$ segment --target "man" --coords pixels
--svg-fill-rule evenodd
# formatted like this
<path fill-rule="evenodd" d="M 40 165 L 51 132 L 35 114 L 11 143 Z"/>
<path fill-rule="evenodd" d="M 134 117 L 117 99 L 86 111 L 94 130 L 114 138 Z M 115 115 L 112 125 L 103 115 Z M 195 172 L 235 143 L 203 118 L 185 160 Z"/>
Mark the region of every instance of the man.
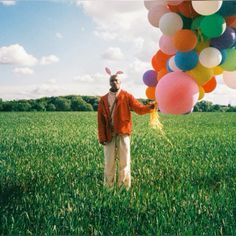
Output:
<path fill-rule="evenodd" d="M 154 104 L 152 104 L 145 106 L 140 103 L 130 94 L 120 88 L 121 81 L 118 76 L 123 72 L 118 72 L 112 76 L 110 70 L 106 68 L 106 71 L 109 72 L 110 78 L 110 91 L 106 95 L 102 96 L 99 102 L 98 109 L 98 135 L 100 144 L 104 145 L 104 154 L 105 158 L 104 173 L 104 184 L 109 187 L 112 187 L 114 184 L 116 176 L 116 157 L 119 161 L 119 167 L 118 186 L 124 185 L 128 189 L 131 185 L 130 161 L 131 163 L 130 154 L 130 138 L 132 126 L 131 113 L 132 110 L 141 115 L 151 112 L 152 109 L 154 109 Z"/>

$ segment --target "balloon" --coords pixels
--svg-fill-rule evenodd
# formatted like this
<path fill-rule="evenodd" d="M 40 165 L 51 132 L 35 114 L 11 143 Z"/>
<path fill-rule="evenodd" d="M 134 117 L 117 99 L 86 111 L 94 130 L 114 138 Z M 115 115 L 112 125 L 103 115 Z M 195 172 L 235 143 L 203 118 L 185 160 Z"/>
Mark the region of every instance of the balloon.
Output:
<path fill-rule="evenodd" d="M 196 46 L 196 48 L 195 48 L 197 52 L 200 52 L 204 49 L 208 47 L 209 47 L 209 41 L 203 41 L 199 42 Z"/>
<path fill-rule="evenodd" d="M 227 72 L 227 71 L 223 73 L 223 80 L 224 82 L 229 88 L 236 89 L 236 71 L 231 72 Z"/>
<path fill-rule="evenodd" d="M 144 6 L 145 6 L 147 10 L 149 10 L 156 5 L 165 5 L 165 0 L 151 0 L 153 1 L 149 0 L 147 1 L 145 0 L 144 2 Z"/>
<path fill-rule="evenodd" d="M 225 61 L 222 65 L 221 63 L 221 66 L 225 71 L 232 71 L 236 70 L 236 49 L 234 48 L 228 48 L 230 49 L 226 49 L 226 52 L 227 56 Z"/>
<path fill-rule="evenodd" d="M 208 1 L 210 0 L 206 1 L 194 1 L 196 0 L 192 1 L 192 5 L 194 10 L 201 15 L 206 15 L 204 16 L 210 15 L 215 13 L 219 10 L 222 5 L 222 1 Z"/>
<path fill-rule="evenodd" d="M 204 99 L 203 98 L 205 94 L 205 92 L 203 88 L 204 87 L 199 86 L 199 95 L 198 100 Z"/>
<path fill-rule="evenodd" d="M 199 60 L 202 65 L 208 68 L 211 68 L 217 66 L 221 63 L 222 59 L 222 55 L 220 51 L 216 48 L 212 47 L 208 47 L 208 48 L 203 49 L 199 55 Z"/>
<path fill-rule="evenodd" d="M 182 19 L 183 23 L 183 29 L 191 29 L 192 21 L 192 19 L 184 16 L 182 15 L 180 15 Z"/>
<path fill-rule="evenodd" d="M 172 72 L 165 75 L 159 82 L 156 87 L 156 99 L 158 102 L 158 107 L 162 113 L 171 114 L 184 114 L 190 112 L 197 101 L 199 96 L 199 91 L 198 86 L 194 80 L 190 76 L 183 72 Z"/>
<path fill-rule="evenodd" d="M 226 29 L 222 35 L 217 38 L 212 38 L 210 42 L 211 46 L 215 47 L 219 49 L 224 49 L 229 48 L 233 46 L 236 40 L 236 34 L 234 30 L 235 29 L 229 28 L 231 27 L 226 27 Z"/>
<path fill-rule="evenodd" d="M 152 64 L 153 68 L 157 71 L 159 71 L 163 68 L 166 67 L 166 63 L 171 56 L 172 55 L 168 55 L 164 53 L 160 50 L 157 51 L 159 52 L 155 53 L 157 54 L 153 56 L 152 60 Z"/>
<path fill-rule="evenodd" d="M 207 68 L 202 65 L 200 64 L 202 63 L 198 63 L 196 67 L 186 73 L 188 74 L 196 81 L 198 85 L 202 86 L 204 84 L 212 78 L 214 74 L 212 69 Z"/>
<path fill-rule="evenodd" d="M 203 90 L 204 88 L 205 93 L 209 93 L 213 91 L 216 87 L 216 84 L 217 86 L 216 80 L 214 76 L 213 78 L 209 80 L 206 84 L 203 85 Z"/>
<path fill-rule="evenodd" d="M 196 52 L 197 51 L 191 50 L 193 51 L 185 52 L 177 52 L 175 56 L 175 63 L 178 68 L 184 71 L 190 70 L 194 68 L 197 65 L 198 61 L 198 56 Z"/>
<path fill-rule="evenodd" d="M 209 38 L 213 38 L 218 37 L 225 31 L 226 25 L 224 18 L 220 15 L 216 14 L 212 14 L 214 15 L 206 16 L 201 20 L 200 25 L 200 29 L 203 34 Z"/>
<path fill-rule="evenodd" d="M 166 6 L 158 5 L 153 6 L 149 11 L 148 14 L 148 19 L 150 24 L 155 27 L 159 27 L 159 22 L 161 17 L 165 14 L 169 12 L 170 12 Z"/>
<path fill-rule="evenodd" d="M 183 25 L 183 21 L 181 17 L 178 14 L 171 12 L 163 15 L 160 19 L 159 23 L 159 27 L 162 33 L 166 35 L 171 36 L 175 34 L 178 30 L 182 29 Z M 174 21 L 174 25 L 173 23 Z"/>
<path fill-rule="evenodd" d="M 234 28 L 236 28 L 236 16 L 229 16 L 224 18 L 226 19 L 225 20 L 227 24 L 227 26 Z"/>
<path fill-rule="evenodd" d="M 227 53 L 225 49 L 221 50 L 220 50 L 222 57 L 222 61 L 221 59 L 220 65 L 224 63 L 227 57 Z"/>
<path fill-rule="evenodd" d="M 146 95 L 148 99 L 155 100 L 155 87 L 147 87 L 146 90 Z"/>
<path fill-rule="evenodd" d="M 175 48 L 179 51 L 184 52 L 190 51 L 194 49 L 197 43 L 197 38 L 195 34 L 192 30 L 184 29 L 177 31 L 174 36 L 173 39 L 174 44 Z"/>
<path fill-rule="evenodd" d="M 157 75 L 156 71 L 152 70 L 149 70 L 145 72 L 143 76 L 143 80 L 144 84 L 150 87 L 155 87 L 158 81 L 157 80 Z"/>
<path fill-rule="evenodd" d="M 168 64 L 171 71 L 181 71 L 181 69 L 176 66 L 175 61 L 175 56 L 173 56 L 169 59 Z"/>
<path fill-rule="evenodd" d="M 223 73 L 224 71 L 222 67 L 218 66 L 217 66 L 213 68 L 213 74 L 215 75 L 219 75 Z"/>
<path fill-rule="evenodd" d="M 159 82 L 161 78 L 169 72 L 167 71 L 166 67 L 162 68 L 158 73 L 157 79 Z"/>
<path fill-rule="evenodd" d="M 189 1 L 185 1 L 183 2 L 179 5 L 178 6 L 179 12 L 184 16 L 190 18 L 195 18 L 198 14 L 194 9 L 192 6 L 191 2 Z"/>
<path fill-rule="evenodd" d="M 233 1 L 223 1 L 222 7 L 220 9 L 218 13 L 222 15 L 223 16 L 231 16 L 236 14 L 236 2 L 235 0 Z"/>
<path fill-rule="evenodd" d="M 180 3 L 184 1 L 185 0 L 167 0 L 167 4 L 170 5 L 175 5 L 173 6 L 178 5 L 180 4 Z"/>
<path fill-rule="evenodd" d="M 162 35 L 159 41 L 159 46 L 161 50 L 161 51 L 168 55 L 172 55 L 176 53 L 177 50 L 176 49 L 174 45 L 173 38 L 169 36 L 165 35 Z"/>

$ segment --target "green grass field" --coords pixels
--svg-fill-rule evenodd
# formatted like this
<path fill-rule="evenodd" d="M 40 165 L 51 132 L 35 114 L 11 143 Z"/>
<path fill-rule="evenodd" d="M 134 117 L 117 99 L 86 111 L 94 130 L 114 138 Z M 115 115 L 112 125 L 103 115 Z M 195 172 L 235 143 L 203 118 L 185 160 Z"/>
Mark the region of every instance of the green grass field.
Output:
<path fill-rule="evenodd" d="M 134 130 L 132 138 L 132 187 L 130 191 L 116 188 L 108 190 L 103 187 L 103 148 L 97 143 L 96 113 L 70 113 L 57 112 L 53 113 L 0 113 L 0 234 L 42 234 L 114 235 L 161 235 L 165 234 L 192 235 L 236 235 L 236 113 L 196 113 L 184 116 L 161 116 L 166 134 L 172 145 L 156 131 L 148 128 L 148 122 L 149 116 L 139 116 L 133 115 Z"/>

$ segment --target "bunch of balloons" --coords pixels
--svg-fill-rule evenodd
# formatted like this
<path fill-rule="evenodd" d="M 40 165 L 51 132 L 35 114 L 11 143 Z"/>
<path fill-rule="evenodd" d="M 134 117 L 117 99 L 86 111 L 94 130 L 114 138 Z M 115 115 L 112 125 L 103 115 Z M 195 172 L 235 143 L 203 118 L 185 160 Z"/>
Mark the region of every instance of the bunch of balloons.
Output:
<path fill-rule="evenodd" d="M 163 34 L 160 38 L 159 43 L 159 49 L 153 57 L 151 61 L 153 69 L 145 72 L 143 76 L 143 82 L 148 86 L 146 90 L 146 96 L 150 99 L 156 100 L 159 108 L 162 113 L 175 114 L 183 114 L 191 112 L 198 100 L 202 99 L 205 93 L 210 93 L 216 88 L 217 82 L 215 77 L 222 74 L 224 83 L 231 88 L 236 89 L 236 1 L 206 0 L 156 0 L 152 1 L 144 1 L 144 5 L 148 10 L 148 19 L 151 25 L 160 29 Z"/>

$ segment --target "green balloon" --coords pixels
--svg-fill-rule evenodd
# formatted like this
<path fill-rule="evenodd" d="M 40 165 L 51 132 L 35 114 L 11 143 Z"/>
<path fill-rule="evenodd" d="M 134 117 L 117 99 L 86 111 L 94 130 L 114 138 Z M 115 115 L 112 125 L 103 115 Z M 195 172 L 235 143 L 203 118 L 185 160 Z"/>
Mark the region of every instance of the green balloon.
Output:
<path fill-rule="evenodd" d="M 202 20 L 205 17 L 203 16 L 199 16 L 197 17 L 192 21 L 191 28 L 192 31 L 196 32 L 197 38 L 198 38 L 198 42 L 202 42 L 208 40 L 208 36 L 207 38 L 204 34 L 203 35 L 200 29 L 200 24 Z"/>
<path fill-rule="evenodd" d="M 224 19 L 221 15 L 215 14 L 211 14 L 213 15 L 205 16 L 200 22 L 200 29 L 201 31 L 206 37 L 211 38 L 215 38 L 220 36 L 221 35 L 222 35 L 226 28 L 226 24 Z"/>
<path fill-rule="evenodd" d="M 183 29 L 190 29 L 191 28 L 192 20 L 191 18 L 188 18 L 180 14 L 181 17 L 183 21 Z"/>
<path fill-rule="evenodd" d="M 225 62 L 220 66 L 226 71 L 235 71 L 236 69 L 236 49 L 234 48 L 228 48 L 230 49 L 226 49 L 226 54 L 227 56 Z"/>

